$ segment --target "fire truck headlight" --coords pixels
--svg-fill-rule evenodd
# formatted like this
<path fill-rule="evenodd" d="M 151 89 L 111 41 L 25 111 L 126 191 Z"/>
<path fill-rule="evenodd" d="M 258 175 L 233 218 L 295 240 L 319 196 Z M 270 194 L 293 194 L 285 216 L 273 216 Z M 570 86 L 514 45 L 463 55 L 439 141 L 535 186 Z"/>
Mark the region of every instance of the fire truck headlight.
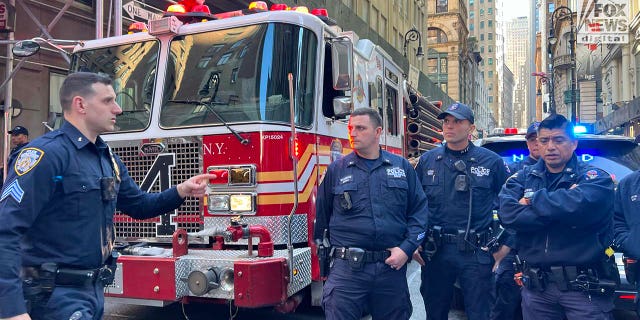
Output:
<path fill-rule="evenodd" d="M 241 167 L 235 167 L 231 168 L 230 172 L 230 176 L 229 185 L 253 185 L 255 182 L 255 166 L 243 166 Z"/>
<path fill-rule="evenodd" d="M 230 202 L 229 200 L 231 211 L 238 212 L 246 212 L 254 210 L 253 199 L 253 195 L 249 194 L 234 194 L 230 196 Z"/>
<path fill-rule="evenodd" d="M 220 282 L 220 289 L 224 291 L 233 291 L 234 287 L 234 272 L 231 268 L 226 268 L 221 271 L 219 276 Z"/>
<path fill-rule="evenodd" d="M 208 202 L 208 210 L 213 212 L 216 211 L 229 211 L 230 207 L 230 197 L 229 195 L 225 195 L 213 194 L 214 195 L 209 195 Z"/>

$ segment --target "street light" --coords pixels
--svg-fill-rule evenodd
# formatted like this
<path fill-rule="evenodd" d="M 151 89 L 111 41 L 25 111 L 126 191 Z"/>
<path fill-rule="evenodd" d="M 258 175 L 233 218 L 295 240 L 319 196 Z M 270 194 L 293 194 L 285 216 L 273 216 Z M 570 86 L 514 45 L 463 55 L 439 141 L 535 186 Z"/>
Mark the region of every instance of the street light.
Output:
<path fill-rule="evenodd" d="M 558 40 L 555 34 L 554 28 L 558 19 L 563 19 L 567 17 L 570 19 L 570 30 L 569 47 L 571 62 L 571 113 L 570 118 L 573 123 L 576 123 L 577 117 L 577 98 L 576 94 L 577 90 L 576 61 L 575 44 L 576 40 L 574 28 L 573 12 L 568 6 L 560 6 L 554 10 L 551 16 L 551 22 L 550 31 L 548 39 L 549 47 L 549 51 L 552 63 L 551 76 L 551 86 L 555 88 L 554 67 L 554 52 L 551 47 L 556 45 Z M 551 101 L 555 111 L 555 96 L 551 96 Z"/>
<path fill-rule="evenodd" d="M 546 84 L 548 88 L 549 98 L 549 106 L 548 111 L 551 115 L 556 113 L 554 98 L 554 92 L 553 87 L 551 83 L 551 79 L 550 79 L 545 72 L 532 72 L 530 76 L 538 77 L 538 84 L 537 95 L 540 96 L 542 95 L 541 89 L 542 85 Z"/>
<path fill-rule="evenodd" d="M 418 46 L 416 54 L 416 58 L 421 61 L 424 56 L 424 54 L 423 49 L 421 43 L 421 35 L 419 31 L 417 30 L 415 26 L 409 30 L 405 33 L 404 38 L 404 45 L 403 49 L 404 53 L 404 57 L 407 57 L 407 46 L 409 41 L 418 41 Z"/>

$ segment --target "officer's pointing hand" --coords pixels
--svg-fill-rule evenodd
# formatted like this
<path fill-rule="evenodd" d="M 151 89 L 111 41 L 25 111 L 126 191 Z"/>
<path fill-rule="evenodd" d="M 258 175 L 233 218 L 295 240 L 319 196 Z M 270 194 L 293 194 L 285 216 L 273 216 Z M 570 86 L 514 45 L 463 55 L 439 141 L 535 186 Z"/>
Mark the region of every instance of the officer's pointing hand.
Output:
<path fill-rule="evenodd" d="M 392 247 L 394 248 L 387 249 L 391 253 L 390 257 L 385 260 L 385 263 L 391 267 L 391 268 L 396 270 L 400 270 L 408 260 L 408 256 L 405 254 L 403 250 L 398 247 Z"/>
<path fill-rule="evenodd" d="M 217 178 L 216 174 L 201 174 L 192 177 L 182 183 L 177 185 L 177 190 L 180 196 L 180 197 L 184 198 L 188 196 L 197 197 L 201 197 L 205 195 L 206 188 L 208 180 Z"/>

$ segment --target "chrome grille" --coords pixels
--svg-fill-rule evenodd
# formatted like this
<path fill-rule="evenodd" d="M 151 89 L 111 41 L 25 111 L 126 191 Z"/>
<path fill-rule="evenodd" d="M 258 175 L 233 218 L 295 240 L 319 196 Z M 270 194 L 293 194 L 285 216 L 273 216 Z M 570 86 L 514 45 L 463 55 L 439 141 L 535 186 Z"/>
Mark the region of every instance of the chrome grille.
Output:
<path fill-rule="evenodd" d="M 195 139 L 174 139 L 177 141 L 164 141 L 166 149 L 163 153 L 175 153 L 175 165 L 171 169 L 171 185 L 173 186 L 184 181 L 194 175 L 201 173 L 201 141 Z M 161 242 L 171 242 L 171 234 L 158 234 L 158 227 L 160 223 L 160 217 L 146 220 L 136 220 L 124 215 L 120 211 L 116 211 L 117 219 L 114 223 L 116 231 L 116 237 L 120 240 L 133 240 L 142 239 L 146 241 L 153 240 Z M 139 141 L 119 142 L 110 142 L 113 152 L 119 156 L 127 167 L 129 174 L 139 186 L 143 181 L 158 155 L 142 155 L 139 151 Z M 179 228 L 184 229 L 188 232 L 200 231 L 203 225 L 198 198 L 188 198 L 178 209 L 177 216 L 171 216 L 171 222 Z M 149 192 L 160 192 L 160 183 L 156 180 L 150 188 Z M 181 221 L 175 223 L 175 219 Z"/>

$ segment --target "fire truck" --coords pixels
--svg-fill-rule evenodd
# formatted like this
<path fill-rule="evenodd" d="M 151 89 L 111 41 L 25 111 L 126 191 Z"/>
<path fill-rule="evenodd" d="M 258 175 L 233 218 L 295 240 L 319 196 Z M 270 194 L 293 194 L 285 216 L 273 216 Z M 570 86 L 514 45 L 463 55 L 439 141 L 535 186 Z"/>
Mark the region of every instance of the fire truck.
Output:
<path fill-rule="evenodd" d="M 311 293 L 312 304 L 320 305 L 322 285 L 312 233 L 315 215 L 316 190 L 329 164 L 350 151 L 346 119 L 353 108 L 374 108 L 382 114 L 384 126 L 380 142 L 385 150 L 409 157 L 436 146 L 442 139 L 440 122 L 435 118 L 441 110 L 407 85 L 401 69 L 384 50 L 369 40 L 360 38 L 353 32 L 341 30 L 323 9 L 290 8 L 285 5 L 266 6 L 265 2 L 255 2 L 246 10 L 214 14 L 202 6 L 174 7 L 161 19 L 131 26 L 144 31 L 83 42 L 74 48 L 70 71 L 89 71 L 107 74 L 113 78 L 117 100 L 123 111 L 117 118 L 115 131 L 102 136 L 125 163 L 131 176 L 145 191 L 158 192 L 202 172 L 214 173 L 218 177 L 209 181 L 206 196 L 201 199 L 189 199 L 178 209 L 147 220 L 134 220 L 124 212 L 116 212 L 113 217 L 120 255 L 114 283 L 106 289 L 107 296 L 119 302 L 144 305 L 162 306 L 176 302 L 199 303 L 231 302 L 238 307 L 250 308 L 276 306 L 282 311 L 292 311 L 305 294 Z"/>

